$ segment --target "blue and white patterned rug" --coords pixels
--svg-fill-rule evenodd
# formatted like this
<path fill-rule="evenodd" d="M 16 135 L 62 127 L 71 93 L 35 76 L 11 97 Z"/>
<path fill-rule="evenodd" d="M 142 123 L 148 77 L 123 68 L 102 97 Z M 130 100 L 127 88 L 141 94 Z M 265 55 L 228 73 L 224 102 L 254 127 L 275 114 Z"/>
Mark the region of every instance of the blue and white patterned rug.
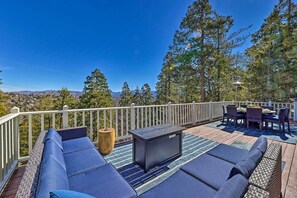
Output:
<path fill-rule="evenodd" d="M 235 128 L 233 122 L 229 122 L 228 126 L 225 121 L 223 124 L 221 121 L 217 121 L 207 124 L 206 126 L 220 129 L 224 131 L 229 132 L 231 133 L 235 131 L 244 133 L 244 135 L 258 137 L 263 136 L 271 140 L 283 142 L 292 144 L 296 144 L 297 140 L 297 126 L 293 125 L 294 126 L 290 126 L 290 133 L 289 133 L 286 125 L 285 133 L 281 132 L 279 132 L 277 124 L 274 124 L 273 130 L 269 128 L 270 129 L 263 129 L 263 131 L 258 130 L 260 129 L 255 128 L 251 128 L 247 129 L 243 125 L 239 125 Z"/>
<path fill-rule="evenodd" d="M 135 188 L 138 194 L 141 194 L 146 191 L 150 189 L 160 183 L 166 179 L 178 170 L 181 166 L 204 153 L 218 145 L 219 143 L 196 136 L 186 134 L 183 139 L 183 149 L 182 156 L 175 160 L 156 168 L 152 169 L 148 173 L 144 173 L 143 169 L 137 165 L 133 164 L 132 159 L 132 142 L 119 146 L 117 146 L 111 154 L 104 156 L 107 162 L 111 163 L 133 188 Z"/>

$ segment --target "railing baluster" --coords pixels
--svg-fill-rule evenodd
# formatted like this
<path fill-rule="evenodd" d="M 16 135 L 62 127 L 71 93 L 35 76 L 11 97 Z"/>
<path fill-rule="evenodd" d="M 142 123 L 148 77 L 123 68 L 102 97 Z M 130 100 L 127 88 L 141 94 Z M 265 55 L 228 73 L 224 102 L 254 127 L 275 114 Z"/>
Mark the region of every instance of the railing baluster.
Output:
<path fill-rule="evenodd" d="M 103 119 L 104 123 L 104 127 L 105 129 L 107 125 L 106 124 L 106 110 L 103 111 L 104 116 Z"/>
<path fill-rule="evenodd" d="M 93 113 L 94 112 L 90 111 L 90 140 L 93 141 Z"/>
<path fill-rule="evenodd" d="M 145 107 L 145 127 L 148 127 L 148 120 L 147 116 L 148 114 L 147 107 Z"/>
<path fill-rule="evenodd" d="M 85 111 L 83 111 L 82 114 L 83 123 L 82 123 L 84 127 L 85 125 Z"/>
<path fill-rule="evenodd" d="M 115 133 L 116 139 L 118 136 L 118 109 L 116 109 L 115 112 L 115 125 L 116 129 Z"/>
<path fill-rule="evenodd" d="M 140 116 L 139 111 L 140 113 L 139 108 L 137 108 L 137 116 L 136 117 L 137 129 L 139 129 Z"/>
<path fill-rule="evenodd" d="M 151 107 L 149 107 L 149 128 L 152 124 L 151 120 L 152 122 L 151 118 L 152 120 L 151 113 Z"/>
<path fill-rule="evenodd" d="M 28 133 L 28 139 L 29 153 L 30 154 L 32 150 L 32 114 L 29 114 L 29 118 Z"/>
<path fill-rule="evenodd" d="M 77 112 L 75 110 L 74 115 L 74 127 L 77 127 Z"/>
<path fill-rule="evenodd" d="M 123 109 L 121 109 L 121 136 L 123 136 L 124 128 L 124 124 L 123 126 L 124 122 Z"/>
<path fill-rule="evenodd" d="M 41 132 L 45 131 L 44 130 L 44 114 L 41 114 Z"/>
<path fill-rule="evenodd" d="M 52 128 L 55 128 L 55 113 L 53 113 L 52 116 Z M 75 126 L 76 128 L 76 125 Z"/>
<path fill-rule="evenodd" d="M 97 114 L 97 131 L 99 131 L 100 127 L 100 112 L 98 109 Z"/>
<path fill-rule="evenodd" d="M 141 128 L 143 128 L 144 124 L 144 120 L 143 117 L 144 119 L 144 114 L 143 107 L 141 109 Z"/>
<path fill-rule="evenodd" d="M 110 110 L 110 128 L 114 128 L 112 126 L 112 110 Z"/>
<path fill-rule="evenodd" d="M 129 125 L 129 121 L 128 112 L 129 109 L 125 109 L 126 113 L 126 131 L 125 136 L 128 132 L 129 128 L 128 129 Z"/>

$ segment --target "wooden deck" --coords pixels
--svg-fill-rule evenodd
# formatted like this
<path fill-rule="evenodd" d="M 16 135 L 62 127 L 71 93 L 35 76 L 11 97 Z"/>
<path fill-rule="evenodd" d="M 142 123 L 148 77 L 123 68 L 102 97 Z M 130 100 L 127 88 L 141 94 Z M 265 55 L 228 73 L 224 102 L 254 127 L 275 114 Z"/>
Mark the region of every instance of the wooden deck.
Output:
<path fill-rule="evenodd" d="M 278 143 L 282 145 L 282 160 L 286 162 L 285 167 L 282 174 L 282 189 L 283 197 L 290 198 L 297 197 L 297 150 L 296 145 L 290 144 L 274 141 L 268 140 L 268 143 Z M 251 144 L 252 144 L 258 139 L 255 137 L 242 135 L 244 134 L 236 131 L 232 133 L 226 132 L 216 128 L 208 127 L 205 125 L 200 126 L 190 128 L 185 131 L 186 133 L 199 136 L 208 139 L 222 143 L 226 144 L 230 144 L 236 141 Z M 24 165 L 15 171 L 9 182 L 2 193 L 0 197 L 2 198 L 7 197 L 15 197 L 16 192 L 21 179 L 24 172 Z"/>

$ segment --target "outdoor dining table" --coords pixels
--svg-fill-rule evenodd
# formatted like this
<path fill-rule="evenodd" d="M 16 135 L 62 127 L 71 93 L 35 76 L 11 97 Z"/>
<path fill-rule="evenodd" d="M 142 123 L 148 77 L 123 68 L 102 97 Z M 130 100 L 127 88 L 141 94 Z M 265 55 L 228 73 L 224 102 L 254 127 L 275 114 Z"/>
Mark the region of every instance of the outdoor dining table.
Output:
<path fill-rule="evenodd" d="M 262 109 L 262 114 L 267 115 L 275 114 L 276 112 L 276 111 L 263 108 Z M 247 109 L 248 108 L 238 107 L 237 110 L 238 113 L 246 113 Z"/>

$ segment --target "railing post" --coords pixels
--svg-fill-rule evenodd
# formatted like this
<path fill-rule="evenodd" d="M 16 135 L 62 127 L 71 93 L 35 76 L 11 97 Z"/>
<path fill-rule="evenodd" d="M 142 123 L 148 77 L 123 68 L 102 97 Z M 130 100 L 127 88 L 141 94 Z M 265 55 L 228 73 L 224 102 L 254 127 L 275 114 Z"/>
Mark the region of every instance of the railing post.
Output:
<path fill-rule="evenodd" d="M 210 101 L 209 104 L 209 119 L 212 120 L 213 118 L 212 111 L 213 113 L 212 108 L 212 101 Z"/>
<path fill-rule="evenodd" d="M 135 104 L 133 102 L 131 105 L 131 128 L 132 130 L 135 129 L 135 106 L 134 108 Z"/>
<path fill-rule="evenodd" d="M 172 124 L 172 109 L 171 102 L 169 102 L 168 105 L 168 123 L 171 124 Z"/>
<path fill-rule="evenodd" d="M 14 132 L 13 130 L 14 136 L 14 141 L 13 139 L 14 145 L 14 151 L 15 153 L 14 160 L 18 160 L 20 157 L 20 141 L 19 124 L 19 116 L 14 118 Z M 12 113 L 19 114 L 20 110 L 18 107 L 13 107 L 10 112 Z"/>
<path fill-rule="evenodd" d="M 196 123 L 196 103 L 194 100 L 192 103 L 192 122 L 194 126 Z"/>
<path fill-rule="evenodd" d="M 297 102 L 295 99 L 294 106 L 294 121 L 297 121 Z"/>
<path fill-rule="evenodd" d="M 268 105 L 268 106 L 272 106 L 272 104 L 271 100 L 269 100 Z"/>
<path fill-rule="evenodd" d="M 68 112 L 64 112 L 63 115 L 63 128 L 68 128 Z M 63 111 L 67 111 L 68 110 L 68 106 L 66 105 L 63 106 Z"/>

